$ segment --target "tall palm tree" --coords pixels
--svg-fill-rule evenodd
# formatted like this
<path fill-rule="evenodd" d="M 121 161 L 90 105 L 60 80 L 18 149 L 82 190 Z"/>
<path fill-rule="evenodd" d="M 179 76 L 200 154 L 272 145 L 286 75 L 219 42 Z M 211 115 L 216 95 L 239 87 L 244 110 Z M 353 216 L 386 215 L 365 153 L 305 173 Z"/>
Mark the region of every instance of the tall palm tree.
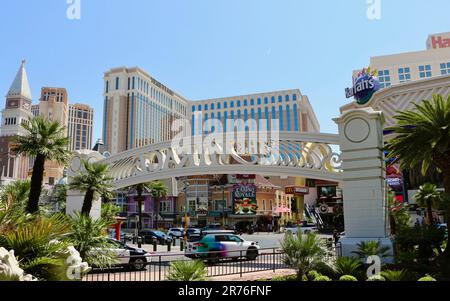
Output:
<path fill-rule="evenodd" d="M 108 165 L 96 162 L 97 163 L 90 163 L 86 160 L 82 160 L 84 170 L 79 171 L 78 175 L 72 178 L 69 185 L 69 189 L 80 191 L 85 193 L 84 199 L 81 212 L 84 215 L 89 215 L 91 210 L 94 198 L 100 196 L 106 199 L 111 199 L 113 196 L 112 192 L 114 187 L 108 182 L 114 179 L 108 176 Z"/>
<path fill-rule="evenodd" d="M 25 135 L 16 137 L 13 143 L 12 151 L 20 155 L 30 156 L 35 158 L 32 172 L 30 192 L 26 209 L 28 213 L 34 213 L 38 211 L 39 200 L 42 190 L 42 186 L 45 164 L 47 160 L 56 162 L 60 164 L 64 164 L 68 161 L 70 154 L 67 147 L 69 143 L 67 136 L 66 128 L 60 125 L 59 121 L 50 121 L 41 116 L 30 118 L 28 122 L 24 122 L 20 125 L 27 131 Z"/>
<path fill-rule="evenodd" d="M 155 220 L 156 228 L 158 227 L 159 204 L 161 198 L 166 197 L 168 194 L 168 190 L 164 183 L 160 181 L 154 181 L 149 184 L 150 192 L 151 190 L 151 195 L 154 201 L 155 207 L 156 216 Z"/>
<path fill-rule="evenodd" d="M 137 194 L 136 198 L 137 204 L 137 210 L 138 216 L 139 218 L 137 228 L 138 226 L 138 230 L 142 230 L 142 204 L 144 200 L 143 193 L 145 189 L 147 189 L 151 191 L 151 184 L 149 183 L 141 183 L 128 187 L 131 189 L 135 189 Z"/>
<path fill-rule="evenodd" d="M 414 197 L 418 205 L 421 207 L 427 208 L 428 225 L 429 224 L 430 225 L 434 223 L 433 216 L 433 210 L 432 212 L 433 207 L 436 207 L 441 198 L 441 194 L 437 191 L 436 187 L 437 186 L 430 183 L 426 183 L 420 187 L 418 192 Z"/>
<path fill-rule="evenodd" d="M 433 100 L 425 100 L 419 104 L 415 104 L 415 110 L 400 112 L 394 117 L 397 121 L 396 125 L 390 128 L 397 135 L 388 144 L 389 153 L 388 157 L 400 160 L 402 167 L 406 169 L 421 166 L 422 174 L 425 174 L 432 162 L 443 175 L 445 194 L 450 195 L 450 95 L 446 100 L 440 95 L 433 95 Z M 445 252 L 446 256 L 450 258 L 450 236 L 448 236 L 447 248 Z M 447 222 L 450 218 L 450 205 L 447 209 Z"/>

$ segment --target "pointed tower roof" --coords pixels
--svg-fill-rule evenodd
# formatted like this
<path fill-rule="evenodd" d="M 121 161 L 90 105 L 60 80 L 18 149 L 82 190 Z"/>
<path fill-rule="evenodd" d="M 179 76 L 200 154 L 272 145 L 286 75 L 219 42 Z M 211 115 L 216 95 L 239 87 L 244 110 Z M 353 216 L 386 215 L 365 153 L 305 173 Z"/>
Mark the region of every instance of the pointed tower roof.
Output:
<path fill-rule="evenodd" d="M 8 92 L 7 97 L 12 96 L 22 96 L 30 100 L 32 99 L 31 91 L 28 80 L 26 71 L 25 66 L 26 61 L 24 59 L 21 64 L 20 68 Z"/>

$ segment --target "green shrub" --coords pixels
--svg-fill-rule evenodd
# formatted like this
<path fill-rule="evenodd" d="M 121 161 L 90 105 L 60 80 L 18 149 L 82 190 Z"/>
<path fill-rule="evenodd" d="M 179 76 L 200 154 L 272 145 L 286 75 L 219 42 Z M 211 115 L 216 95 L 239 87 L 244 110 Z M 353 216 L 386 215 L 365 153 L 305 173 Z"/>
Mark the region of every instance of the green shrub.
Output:
<path fill-rule="evenodd" d="M 407 271 L 405 270 L 384 270 L 386 271 L 382 271 L 381 274 L 387 281 L 405 281 L 407 275 Z"/>
<path fill-rule="evenodd" d="M 337 276 L 350 275 L 356 277 L 360 272 L 360 270 L 362 266 L 360 259 L 353 257 L 340 257 L 336 260 L 335 267 L 335 272 Z"/>
<path fill-rule="evenodd" d="M 323 275 L 319 273 L 315 270 L 311 270 L 313 271 L 309 271 L 307 275 L 308 280 L 313 281 L 318 277 Z"/>
<path fill-rule="evenodd" d="M 380 241 L 363 241 L 357 244 L 358 248 L 358 251 L 356 251 L 352 252 L 362 259 L 366 259 L 367 257 L 376 255 L 382 258 L 388 257 L 390 248 L 386 246 L 384 247 L 382 246 Z"/>
<path fill-rule="evenodd" d="M 271 281 L 279 282 L 282 281 L 297 281 L 297 276 L 295 275 L 290 275 L 288 276 L 277 276 L 271 279 Z"/>
<path fill-rule="evenodd" d="M 315 281 L 333 281 L 327 276 L 322 275 L 318 276 L 318 277 L 313 280 Z"/>
<path fill-rule="evenodd" d="M 428 275 L 426 276 L 421 278 L 417 281 L 437 281 L 436 279 Z"/>
<path fill-rule="evenodd" d="M 366 280 L 369 281 L 386 281 L 386 280 L 383 276 L 379 275 L 375 275 L 370 277 Z"/>
<path fill-rule="evenodd" d="M 169 281 L 205 281 L 207 277 L 207 270 L 202 261 L 195 260 L 197 261 L 175 261 L 170 264 L 170 271 L 168 277 L 167 277 Z"/>
<path fill-rule="evenodd" d="M 296 270 L 298 279 L 302 279 L 302 276 L 315 268 L 323 259 L 326 254 L 326 247 L 320 238 L 315 233 L 309 233 L 303 236 L 300 230 L 297 235 L 287 234 L 281 244 L 283 250 L 285 255 L 283 259 L 284 264 Z"/>
<path fill-rule="evenodd" d="M 344 275 L 340 277 L 339 280 L 340 281 L 358 281 L 357 278 L 351 275 Z"/>

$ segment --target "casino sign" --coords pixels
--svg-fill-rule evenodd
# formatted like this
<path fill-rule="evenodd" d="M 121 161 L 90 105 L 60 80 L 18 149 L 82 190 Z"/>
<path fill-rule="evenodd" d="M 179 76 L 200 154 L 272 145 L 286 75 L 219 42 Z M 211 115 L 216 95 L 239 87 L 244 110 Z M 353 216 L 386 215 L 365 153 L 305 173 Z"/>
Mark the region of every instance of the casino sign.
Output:
<path fill-rule="evenodd" d="M 354 97 L 356 101 L 359 105 L 363 105 L 370 101 L 374 93 L 380 90 L 380 84 L 377 78 L 375 77 L 376 71 L 371 71 L 370 68 L 364 69 L 356 76 L 353 81 L 353 88 L 346 88 L 345 93 L 346 91 L 346 98 Z"/>

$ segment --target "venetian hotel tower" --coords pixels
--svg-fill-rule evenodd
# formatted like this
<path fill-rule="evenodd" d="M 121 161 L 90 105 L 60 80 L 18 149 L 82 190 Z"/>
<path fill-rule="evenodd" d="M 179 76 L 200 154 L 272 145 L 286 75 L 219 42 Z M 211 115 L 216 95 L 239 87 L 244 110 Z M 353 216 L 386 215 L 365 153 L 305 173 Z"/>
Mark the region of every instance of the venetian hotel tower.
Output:
<path fill-rule="evenodd" d="M 23 156 L 18 156 L 11 151 L 12 145 L 12 141 L 15 136 L 24 134 L 24 130 L 21 126 L 22 122 L 27 122 L 28 118 L 32 116 L 31 109 L 32 97 L 25 67 L 25 61 L 22 61 L 20 68 L 6 96 L 5 108 L 2 112 L 2 123 L 0 129 L 0 185 L 7 184 L 12 181 L 19 179 L 26 179 L 28 172 L 28 158 Z"/>

